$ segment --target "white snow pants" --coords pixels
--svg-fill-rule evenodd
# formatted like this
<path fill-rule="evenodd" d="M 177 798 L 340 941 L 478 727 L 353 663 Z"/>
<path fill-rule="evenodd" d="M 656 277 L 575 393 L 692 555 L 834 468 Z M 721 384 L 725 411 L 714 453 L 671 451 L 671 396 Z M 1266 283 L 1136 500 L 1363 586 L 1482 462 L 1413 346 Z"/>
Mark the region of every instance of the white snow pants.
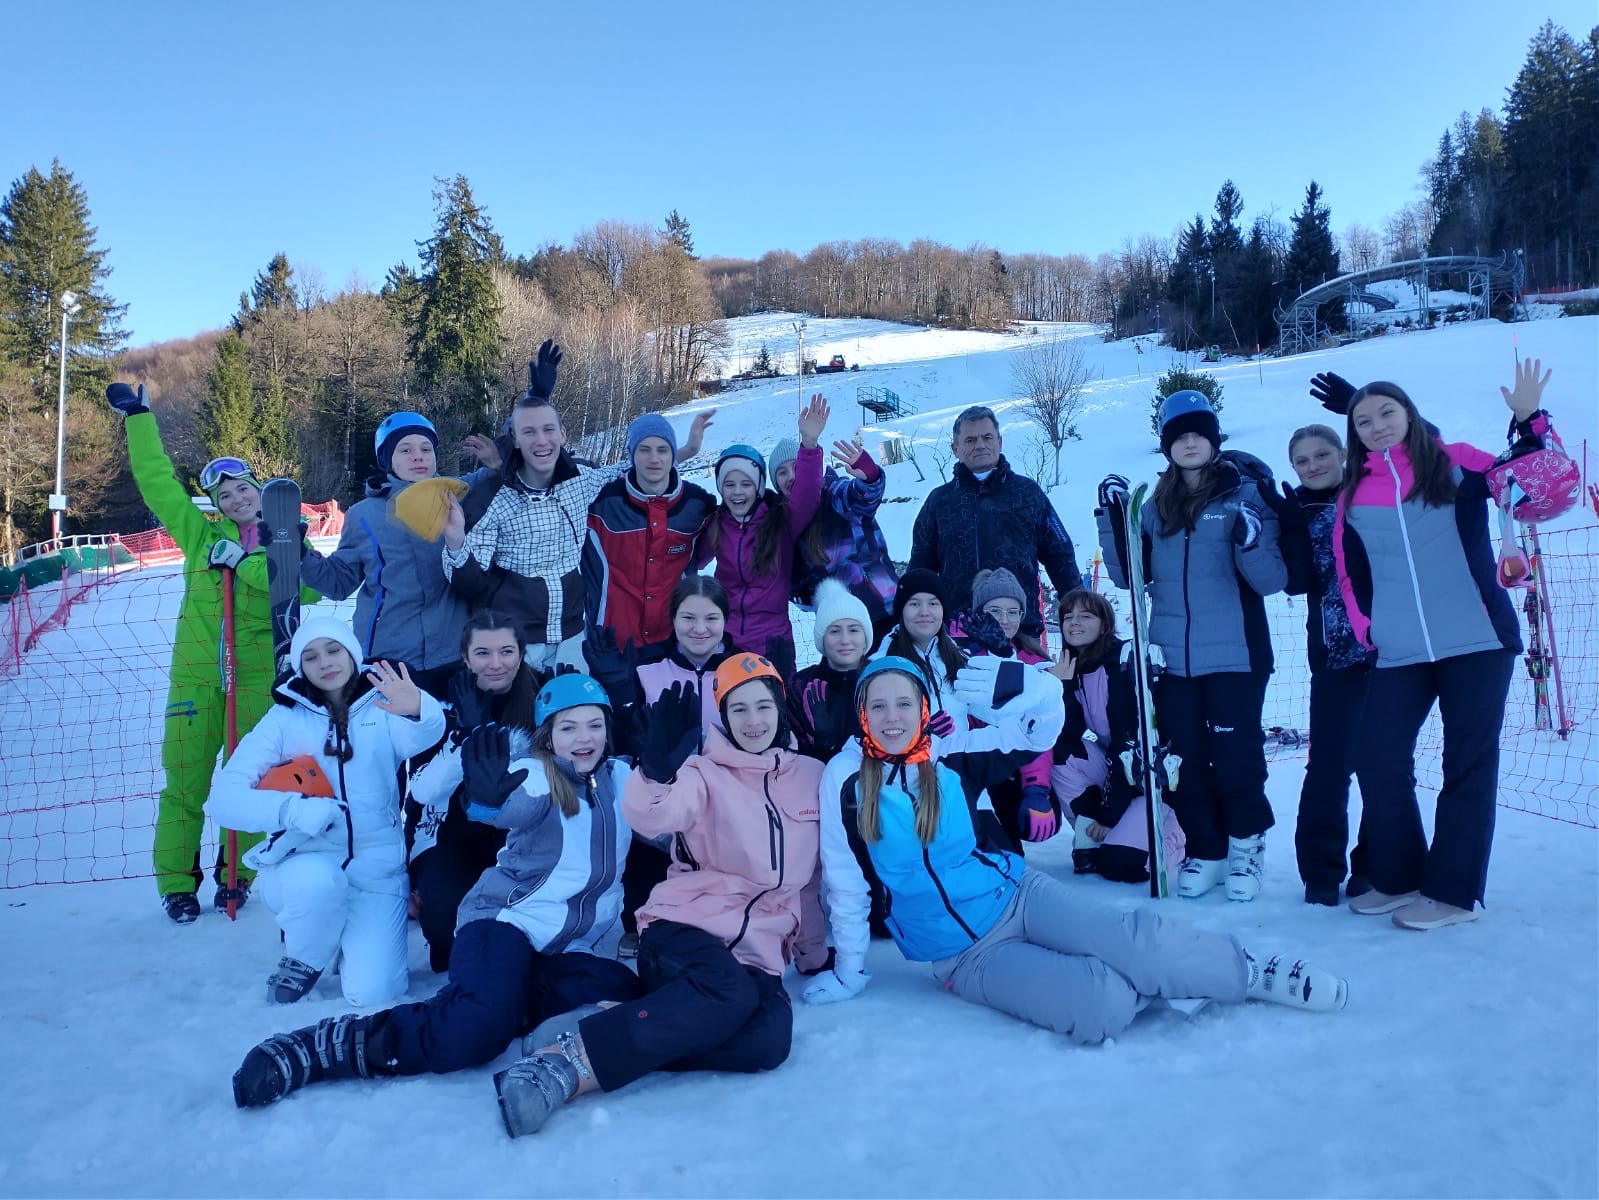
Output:
<path fill-rule="evenodd" d="M 1125 911 L 1080 899 L 1068 886 L 1038 870 L 1027 870 L 1015 897 L 998 923 L 966 952 L 931 964 L 939 983 L 957 995 L 1062 1034 L 1077 1043 L 1096 1044 L 1123 1031 L 1151 998 L 1211 998 L 1234 1003 L 1245 1000 L 1249 973 L 1244 950 L 1231 935 L 1203 931 L 1147 907 Z"/>
<path fill-rule="evenodd" d="M 394 858 L 399 870 L 388 869 L 386 862 L 378 871 L 360 855 L 344 870 L 337 855 L 320 852 L 297 853 L 260 871 L 255 888 L 283 931 L 283 954 L 325 972 L 340 954 L 340 984 L 346 1001 L 354 1007 L 386 1006 L 404 996 L 408 988 L 407 951 L 407 892 L 402 849 L 373 857 Z"/>

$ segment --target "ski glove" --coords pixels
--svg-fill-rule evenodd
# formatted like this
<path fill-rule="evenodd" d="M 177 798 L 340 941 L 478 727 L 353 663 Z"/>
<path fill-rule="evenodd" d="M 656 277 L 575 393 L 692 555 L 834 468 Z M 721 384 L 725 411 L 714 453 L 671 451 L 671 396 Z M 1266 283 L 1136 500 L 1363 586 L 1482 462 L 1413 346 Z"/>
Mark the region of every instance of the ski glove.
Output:
<path fill-rule="evenodd" d="M 273 526 L 265 520 L 260 520 L 256 527 L 257 532 L 258 544 L 263 550 L 274 542 L 275 536 Z M 299 523 L 300 556 L 303 561 L 309 547 L 307 541 L 309 525 L 307 520 L 303 519 Z"/>
<path fill-rule="evenodd" d="M 552 394 L 558 378 L 558 369 L 563 357 L 562 349 L 551 339 L 546 339 L 540 346 L 536 362 L 529 362 L 529 394 L 537 398 L 548 399 Z"/>
<path fill-rule="evenodd" d="M 1114 506 L 1124 506 L 1129 502 L 1130 492 L 1130 484 L 1126 477 L 1116 474 L 1109 474 L 1098 485 L 1097 496 L 1099 508 L 1108 508 Z"/>
<path fill-rule="evenodd" d="M 635 692 L 636 685 L 634 672 L 635 648 L 631 638 L 619 649 L 614 630 L 607 627 L 592 628 L 584 644 L 584 657 L 588 665 L 590 674 L 600 683 L 609 697 L 616 703 Z"/>
<path fill-rule="evenodd" d="M 641 743 L 639 768 L 648 779 L 661 784 L 671 784 L 685 761 L 697 752 L 701 735 L 702 710 L 699 694 L 693 686 L 679 682 L 664 690 L 656 701 L 648 706 Z"/>
<path fill-rule="evenodd" d="M 1308 393 L 1330 412 L 1339 415 L 1347 415 L 1350 401 L 1356 390 L 1351 383 L 1336 373 L 1326 372 L 1314 376 Z"/>
<path fill-rule="evenodd" d="M 1059 817 L 1052 807 L 1048 788 L 1041 785 L 1033 784 L 1022 787 L 1022 807 L 1017 816 L 1023 827 L 1024 840 L 1035 843 L 1045 841 L 1054 836 L 1059 828 Z"/>
<path fill-rule="evenodd" d="M 223 538 L 212 544 L 209 554 L 209 566 L 216 569 L 236 569 L 245 556 L 242 546 L 237 541 Z"/>
<path fill-rule="evenodd" d="M 460 752 L 465 798 L 468 806 L 495 810 L 502 809 L 507 800 L 527 779 L 529 772 L 524 768 L 514 773 L 510 773 L 510 728 L 489 722 L 476 727 L 467 735 Z"/>
<path fill-rule="evenodd" d="M 1261 530 L 1261 517 L 1253 507 L 1247 504 L 1237 506 L 1235 520 L 1232 527 L 1232 538 L 1236 546 L 1245 551 L 1253 549 L 1258 543 Z"/>
<path fill-rule="evenodd" d="M 280 821 L 284 829 L 294 829 L 313 837 L 323 834 L 342 822 L 342 811 L 336 802 L 325 797 L 299 795 L 285 801 L 280 812 Z"/>
<path fill-rule="evenodd" d="M 960 623 L 967 639 L 990 654 L 1003 658 L 1013 658 L 1015 651 L 1010 639 L 1005 635 L 996 618 L 986 612 L 968 613 L 961 616 Z"/>
<path fill-rule="evenodd" d="M 931 735 L 938 737 L 946 737 L 954 732 L 954 719 L 945 711 L 941 709 L 931 715 L 928 722 L 928 730 Z"/>
<path fill-rule="evenodd" d="M 146 402 L 144 385 L 140 384 L 136 392 L 128 383 L 118 382 L 108 386 L 105 393 L 107 401 L 125 417 L 150 412 Z"/>
<path fill-rule="evenodd" d="M 803 1001 L 812 1004 L 830 1004 L 849 1000 L 860 994 L 871 978 L 871 973 L 863 969 L 835 965 L 832 970 L 819 974 L 802 992 Z"/>
<path fill-rule="evenodd" d="M 1025 694 L 1023 710 L 1042 701 L 1043 695 L 1041 688 L 1046 685 L 1055 688 L 1057 699 L 1061 696 L 1059 681 L 1015 659 L 1003 659 L 996 656 L 984 655 L 971 658 L 956 675 L 953 685 L 954 693 L 979 720 L 992 724 L 1002 719 L 995 714 L 1011 701 Z"/>

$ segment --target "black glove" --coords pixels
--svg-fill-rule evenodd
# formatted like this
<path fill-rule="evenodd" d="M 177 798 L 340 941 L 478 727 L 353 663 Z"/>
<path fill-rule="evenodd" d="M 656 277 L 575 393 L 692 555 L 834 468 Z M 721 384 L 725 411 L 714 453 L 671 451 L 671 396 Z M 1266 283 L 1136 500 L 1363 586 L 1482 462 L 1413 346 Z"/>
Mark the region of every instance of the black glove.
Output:
<path fill-rule="evenodd" d="M 460 754 L 463 773 L 464 796 L 467 804 L 492 809 L 501 809 L 510 795 L 517 790 L 528 777 L 527 768 L 510 774 L 510 728 L 490 722 L 473 728 L 462 744 Z"/>
<path fill-rule="evenodd" d="M 1288 484 L 1284 483 L 1280 493 L 1272 480 L 1257 482 L 1257 490 L 1263 502 L 1281 521 L 1287 519 L 1289 510 L 1298 508 L 1298 504 L 1291 491 Z"/>
<path fill-rule="evenodd" d="M 637 653 L 630 638 L 624 647 L 618 647 L 614 630 L 607 627 L 591 630 L 585 642 L 584 655 L 590 673 L 602 686 L 614 705 L 622 705 L 633 695 L 635 684 L 634 667 Z"/>
<path fill-rule="evenodd" d="M 559 365 L 563 357 L 560 347 L 551 339 L 546 339 L 541 345 L 538 352 L 536 362 L 529 362 L 529 395 L 537 398 L 548 399 L 552 394 L 557 382 Z"/>
<path fill-rule="evenodd" d="M 257 525 L 258 545 L 260 549 L 264 550 L 274 542 L 274 530 L 271 524 L 264 520 L 260 520 Z M 309 526 L 308 521 L 303 517 L 299 523 L 299 534 L 300 556 L 303 560 L 309 548 L 307 541 Z"/>
<path fill-rule="evenodd" d="M 1097 493 L 1098 507 L 1103 508 L 1127 504 L 1130 494 L 1130 483 L 1125 477 L 1117 474 L 1109 474 L 1098 485 Z"/>
<path fill-rule="evenodd" d="M 986 612 L 966 613 L 960 621 L 965 635 L 970 642 L 994 655 L 1004 658 L 1013 656 L 1015 651 L 1010 639 L 1006 637 L 997 620 Z"/>
<path fill-rule="evenodd" d="M 1312 377 L 1309 394 L 1330 412 L 1339 415 L 1347 415 L 1350 401 L 1356 390 L 1351 383 L 1336 373 L 1325 372 Z"/>
<path fill-rule="evenodd" d="M 107 401 L 125 417 L 150 412 L 145 399 L 145 390 L 143 384 L 139 385 L 137 392 L 127 383 L 117 382 L 108 386 L 105 393 Z"/>
<path fill-rule="evenodd" d="M 702 712 L 699 694 L 693 686 L 679 682 L 664 691 L 656 701 L 648 706 L 640 749 L 639 768 L 648 779 L 664 784 L 673 782 L 678 771 L 686 760 L 697 752 L 700 740 Z"/>
<path fill-rule="evenodd" d="M 1235 519 L 1232 528 L 1232 540 L 1240 549 L 1247 550 L 1253 549 L 1258 542 L 1261 529 L 1261 517 L 1251 505 L 1242 504 L 1237 506 Z"/>

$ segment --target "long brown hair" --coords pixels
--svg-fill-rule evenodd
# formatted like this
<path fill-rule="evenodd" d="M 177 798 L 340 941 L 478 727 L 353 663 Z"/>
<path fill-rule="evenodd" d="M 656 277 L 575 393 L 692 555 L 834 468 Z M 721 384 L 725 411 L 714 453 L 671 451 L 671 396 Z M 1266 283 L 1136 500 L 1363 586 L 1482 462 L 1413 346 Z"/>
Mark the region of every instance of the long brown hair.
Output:
<path fill-rule="evenodd" d="M 912 662 L 932 665 L 933 655 L 930 651 L 935 651 L 945 672 L 944 683 L 952 683 L 956 674 L 967 662 L 967 656 L 947 634 L 947 620 L 939 630 L 929 647 L 930 653 L 924 655 L 917 650 L 912 639 L 902 626 L 897 627 L 887 645 L 886 654 L 907 658 Z"/>
<path fill-rule="evenodd" d="M 1191 488 L 1185 485 L 1182 469 L 1172 463 L 1159 477 L 1152 497 L 1154 506 L 1162 521 L 1165 533 L 1170 534 L 1182 528 L 1194 529 L 1220 481 L 1221 474 L 1217 457 L 1213 458 L 1198 470 L 1198 484 Z"/>
<path fill-rule="evenodd" d="M 773 574 L 777 567 L 777 558 L 786 535 L 788 508 L 787 498 L 769 490 L 756 500 L 756 508 L 764 503 L 766 507 L 756 527 L 753 565 L 756 572 L 765 575 Z M 709 553 L 714 556 L 719 548 L 721 521 L 713 518 L 702 537 L 708 540 Z M 727 505 L 723 500 L 719 510 L 727 510 Z"/>
<path fill-rule="evenodd" d="M 1061 636 L 1063 653 L 1074 657 L 1079 675 L 1091 672 L 1104 662 L 1117 645 L 1115 613 L 1107 599 L 1103 595 L 1085 588 L 1077 588 L 1059 598 L 1056 622 L 1058 628 L 1063 627 L 1067 616 L 1076 609 L 1081 609 L 1097 617 L 1101 624 L 1100 633 L 1094 642 L 1075 651 L 1066 644 L 1063 628 Z"/>
<path fill-rule="evenodd" d="M 1408 426 L 1403 445 L 1411 466 L 1413 482 L 1404 500 L 1421 499 L 1426 506 L 1441 507 L 1454 502 L 1457 489 L 1452 476 L 1452 467 L 1436 433 L 1424 420 L 1411 399 L 1399 385 L 1385 381 L 1375 381 L 1359 389 L 1349 401 L 1347 419 L 1348 461 L 1340 498 L 1345 505 L 1350 502 L 1362 478 L 1367 474 L 1366 456 L 1370 452 L 1355 429 L 1355 409 L 1362 400 L 1371 396 L 1382 396 L 1398 402 L 1406 412 Z"/>
<path fill-rule="evenodd" d="M 581 806 L 577 790 L 569 776 L 558 764 L 553 748 L 553 724 L 565 709 L 551 715 L 537 727 L 533 735 L 531 755 L 544 769 L 552 803 L 567 819 L 576 816 Z M 596 767 L 596 773 L 609 756 L 611 735 L 609 710 L 605 710 L 607 730 L 605 751 Z"/>

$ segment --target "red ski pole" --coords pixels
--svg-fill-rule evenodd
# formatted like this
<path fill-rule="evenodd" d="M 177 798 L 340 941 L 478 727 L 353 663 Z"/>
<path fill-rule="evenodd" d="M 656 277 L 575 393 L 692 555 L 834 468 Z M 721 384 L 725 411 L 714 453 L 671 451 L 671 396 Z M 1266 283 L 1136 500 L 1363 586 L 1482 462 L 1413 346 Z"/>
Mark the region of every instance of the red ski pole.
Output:
<path fill-rule="evenodd" d="M 223 570 L 223 608 L 222 673 L 225 701 L 225 758 L 230 757 L 238 742 L 236 686 L 235 619 L 235 576 L 232 569 Z M 236 920 L 238 887 L 237 866 L 238 841 L 236 830 L 226 830 L 226 885 L 228 893 L 226 909 L 229 920 Z"/>

